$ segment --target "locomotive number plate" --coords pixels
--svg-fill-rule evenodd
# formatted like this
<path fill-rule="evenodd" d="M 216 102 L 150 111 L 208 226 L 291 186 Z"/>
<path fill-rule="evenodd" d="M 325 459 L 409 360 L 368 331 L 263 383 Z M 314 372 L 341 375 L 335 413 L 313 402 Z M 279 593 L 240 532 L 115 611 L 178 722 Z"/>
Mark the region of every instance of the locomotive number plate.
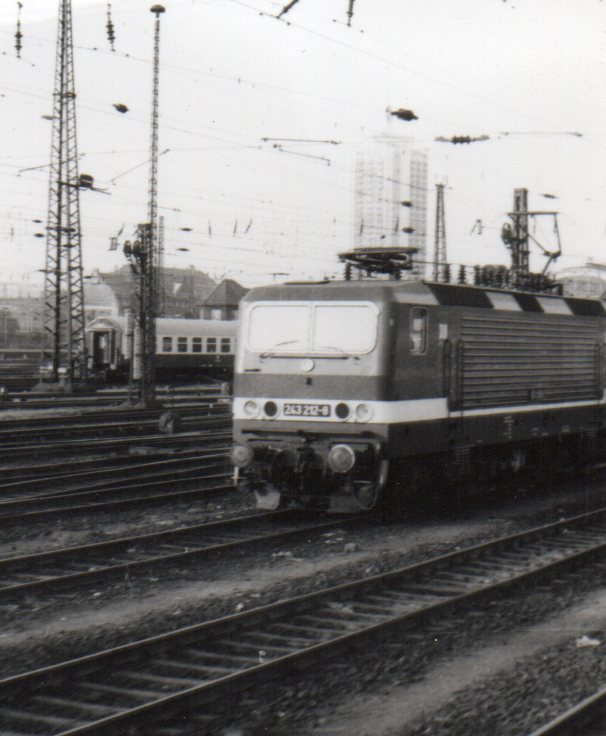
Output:
<path fill-rule="evenodd" d="M 323 418 L 331 416 L 331 408 L 329 404 L 288 403 L 285 403 L 283 409 L 284 416 L 320 417 Z"/>

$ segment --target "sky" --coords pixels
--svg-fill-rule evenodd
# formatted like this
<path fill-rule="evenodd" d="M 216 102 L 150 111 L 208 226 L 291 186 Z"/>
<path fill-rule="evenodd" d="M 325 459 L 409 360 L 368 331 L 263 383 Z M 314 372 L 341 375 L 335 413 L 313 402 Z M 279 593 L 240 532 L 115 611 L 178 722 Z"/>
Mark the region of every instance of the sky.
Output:
<path fill-rule="evenodd" d="M 280 19 L 275 18 L 287 0 L 166 0 L 161 22 L 158 213 L 164 217 L 166 265 L 182 267 L 194 266 L 218 279 L 227 276 L 249 285 L 290 278 L 315 278 L 341 273 L 336 254 L 351 247 L 354 191 L 353 168 L 357 146 L 381 132 L 409 137 L 429 154 L 428 252 L 433 250 L 435 184 L 444 182 L 448 260 L 454 263 L 508 263 L 508 254 L 499 238 L 517 186 L 528 188 L 531 210 L 558 209 L 563 251 L 558 268 L 606 259 L 606 2 L 589 0 L 356 0 L 351 27 L 347 27 L 348 0 L 300 0 Z M 149 0 L 111 0 L 116 39 L 113 53 L 106 36 L 107 2 L 73 0 L 79 166 L 104 192 L 86 191 L 81 193 L 83 271 L 111 270 L 127 263 L 121 250 L 109 251 L 109 239 L 122 229 L 126 238 L 147 218 L 154 15 Z M 14 44 L 18 2 L 4 0 L 0 9 L 0 235 L 4 252 L 0 264 L 0 281 L 38 282 L 44 264 L 50 148 L 52 103 L 58 0 L 21 0 L 22 53 L 17 59 Z M 533 235 L 550 248 L 554 243 L 552 218 L 537 218 Z M 434 139 L 458 135 L 489 136 L 489 140 L 457 146 Z M 387 109 L 413 109 L 419 120 L 404 123 L 387 113 Z M 535 255 L 531 266 L 542 269 L 541 255 Z M 124 115 L 113 104 L 127 105 Z"/>

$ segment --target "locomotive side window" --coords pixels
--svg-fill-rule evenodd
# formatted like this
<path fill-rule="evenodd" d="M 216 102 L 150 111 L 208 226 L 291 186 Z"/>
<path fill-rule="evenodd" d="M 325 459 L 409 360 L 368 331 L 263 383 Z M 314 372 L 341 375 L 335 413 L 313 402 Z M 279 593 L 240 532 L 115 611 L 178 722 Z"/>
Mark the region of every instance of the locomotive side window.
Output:
<path fill-rule="evenodd" d="M 182 353 L 186 353 L 187 351 L 187 337 L 177 337 L 177 352 Z"/>
<path fill-rule="evenodd" d="M 229 353 L 231 345 L 230 346 L 231 341 L 230 338 L 221 338 L 220 348 L 220 352 L 223 353 Z"/>
<path fill-rule="evenodd" d="M 200 337 L 193 337 L 192 340 L 192 352 L 195 353 L 201 353 L 202 351 L 202 338 Z"/>
<path fill-rule="evenodd" d="M 166 353 L 171 352 L 172 352 L 172 337 L 162 337 L 162 352 Z"/>
<path fill-rule="evenodd" d="M 411 310 L 410 329 L 410 350 L 412 354 L 420 355 L 425 354 L 427 347 L 427 310 L 420 308 L 414 308 Z"/>
<path fill-rule="evenodd" d="M 217 351 L 217 338 L 213 337 L 209 337 L 208 339 L 207 337 L 206 348 L 206 352 L 209 353 L 216 353 Z"/>

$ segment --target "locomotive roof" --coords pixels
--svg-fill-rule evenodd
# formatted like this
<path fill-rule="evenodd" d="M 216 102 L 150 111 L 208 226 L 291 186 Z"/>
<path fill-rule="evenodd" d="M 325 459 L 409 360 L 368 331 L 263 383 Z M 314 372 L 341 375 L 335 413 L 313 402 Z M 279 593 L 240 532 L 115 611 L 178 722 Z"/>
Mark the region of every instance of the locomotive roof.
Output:
<path fill-rule="evenodd" d="M 338 300 L 361 299 L 373 301 L 393 301 L 418 305 L 437 305 L 471 307 L 510 311 L 589 316 L 606 316 L 606 310 L 602 301 L 545 294 L 466 285 L 436 283 L 427 281 L 417 281 L 373 280 L 369 279 L 356 281 L 295 282 L 259 287 L 250 290 L 244 298 L 244 302 L 255 301 Z"/>

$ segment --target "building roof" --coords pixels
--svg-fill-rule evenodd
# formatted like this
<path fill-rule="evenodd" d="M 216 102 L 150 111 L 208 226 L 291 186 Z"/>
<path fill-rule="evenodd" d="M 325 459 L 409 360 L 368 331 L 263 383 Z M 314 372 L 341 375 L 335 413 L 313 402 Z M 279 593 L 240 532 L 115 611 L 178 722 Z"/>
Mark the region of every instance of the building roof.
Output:
<path fill-rule="evenodd" d="M 164 289 L 164 300 L 167 311 L 181 313 L 190 305 L 202 302 L 215 288 L 217 284 L 206 274 L 193 268 L 163 268 L 161 282 Z M 121 313 L 132 307 L 133 281 L 133 275 L 129 264 L 125 265 L 111 272 L 97 273 L 100 282 L 108 285 L 115 296 Z"/>
<path fill-rule="evenodd" d="M 242 297 L 246 294 L 248 290 L 237 282 L 231 279 L 224 279 L 208 296 L 202 303 L 202 306 L 211 307 L 237 307 Z"/>

